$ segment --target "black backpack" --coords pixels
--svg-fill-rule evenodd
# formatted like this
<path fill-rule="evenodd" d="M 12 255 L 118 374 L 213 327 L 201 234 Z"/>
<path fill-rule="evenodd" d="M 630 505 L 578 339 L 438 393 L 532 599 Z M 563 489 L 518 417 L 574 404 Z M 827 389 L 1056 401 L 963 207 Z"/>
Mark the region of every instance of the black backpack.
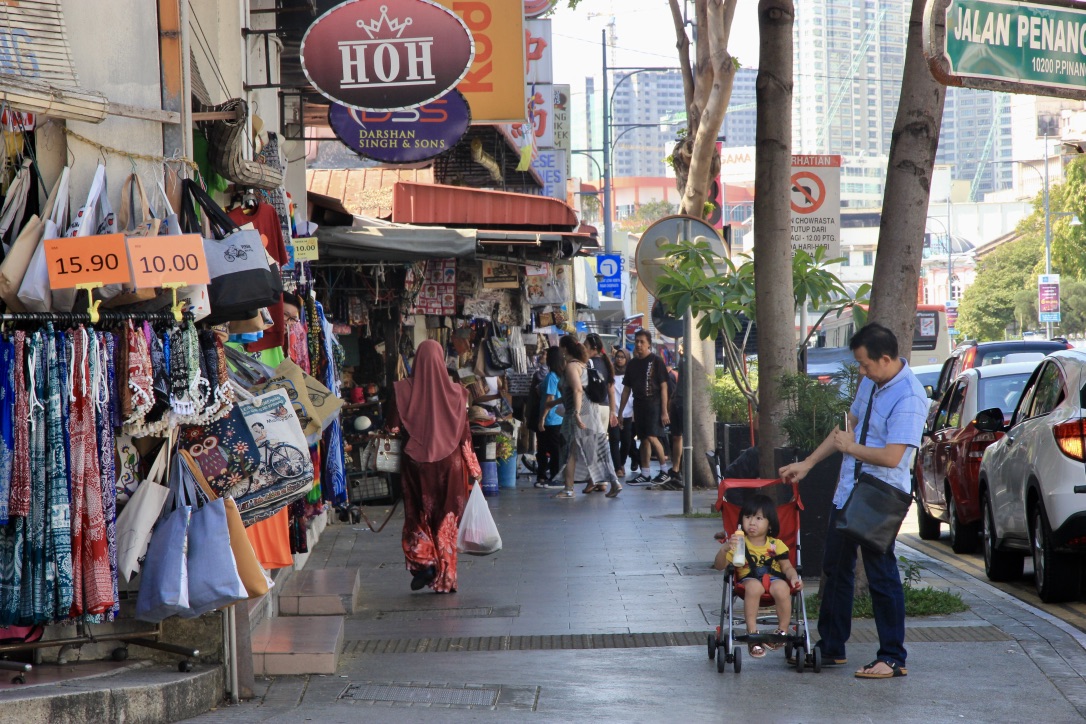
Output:
<path fill-rule="evenodd" d="M 608 389 L 608 385 L 603 376 L 595 367 L 588 365 L 587 373 L 588 377 L 588 383 L 585 392 L 591 402 L 602 405 L 608 403 L 609 398 Z"/>

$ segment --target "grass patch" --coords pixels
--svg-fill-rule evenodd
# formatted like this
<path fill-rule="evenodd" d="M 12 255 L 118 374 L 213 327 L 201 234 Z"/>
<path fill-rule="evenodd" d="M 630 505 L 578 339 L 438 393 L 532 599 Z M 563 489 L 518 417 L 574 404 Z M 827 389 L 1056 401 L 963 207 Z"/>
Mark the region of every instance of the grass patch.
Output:
<path fill-rule="evenodd" d="M 958 593 L 935 589 L 929 586 L 924 588 L 905 588 L 905 612 L 908 617 L 943 615 L 959 613 L 969 609 Z M 854 597 L 852 618 L 863 619 L 874 618 L 871 598 L 867 595 Z M 820 604 L 820 598 L 816 593 L 806 597 L 807 610 L 817 612 Z"/>
<path fill-rule="evenodd" d="M 921 581 L 920 571 L 924 567 L 899 555 L 899 565 L 904 575 L 903 585 L 905 604 L 905 613 L 907 617 L 942 615 L 964 612 L 969 609 L 959 594 L 946 590 L 940 590 L 930 587 L 918 588 L 917 584 Z M 871 598 L 865 595 L 855 597 L 853 603 L 853 618 L 874 618 Z M 807 611 L 819 611 L 820 597 L 816 594 L 806 596 Z"/>

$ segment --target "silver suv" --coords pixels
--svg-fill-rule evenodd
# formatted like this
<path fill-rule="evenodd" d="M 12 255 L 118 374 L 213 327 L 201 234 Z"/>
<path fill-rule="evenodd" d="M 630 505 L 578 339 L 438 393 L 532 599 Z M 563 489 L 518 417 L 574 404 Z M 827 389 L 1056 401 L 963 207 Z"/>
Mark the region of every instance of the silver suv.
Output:
<path fill-rule="evenodd" d="M 1086 555 L 1086 416 L 1083 387 L 1086 382 L 1086 352 L 1074 349 L 1051 353 L 1040 364 L 1027 383 L 1008 427 L 1003 425 L 1003 414 L 996 408 L 978 413 L 975 425 L 979 430 L 1007 433 L 985 450 L 979 473 L 979 492 L 981 501 L 985 568 L 988 578 L 996 582 L 1022 576 L 1024 555 L 1032 553 L 1037 593 L 1044 602 L 1068 601 L 1078 597 L 1081 585 L 1083 559 Z"/>

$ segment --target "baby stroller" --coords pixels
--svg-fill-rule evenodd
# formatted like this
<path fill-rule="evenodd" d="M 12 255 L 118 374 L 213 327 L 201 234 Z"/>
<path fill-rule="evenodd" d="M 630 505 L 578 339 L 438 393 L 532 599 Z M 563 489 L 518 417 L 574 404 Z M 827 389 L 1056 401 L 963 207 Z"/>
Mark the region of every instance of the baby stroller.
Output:
<path fill-rule="evenodd" d="M 737 674 L 742 668 L 741 644 L 756 644 L 778 646 L 783 644 L 786 660 L 795 655 L 795 669 L 801 673 L 808 664 L 816 673 L 821 671 L 821 651 L 810 642 L 804 596 L 801 591 L 792 590 L 792 619 L 786 624 L 780 624 L 785 634 L 760 633 L 748 635 L 742 615 L 736 618 L 734 606 L 736 600 L 743 600 L 745 593 L 743 586 L 737 579 L 735 566 L 729 563 L 724 573 L 720 621 L 715 632 L 708 635 L 708 655 L 710 660 L 715 658 L 718 672 L 723 673 L 729 662 Z M 800 530 L 799 512 L 802 508 L 797 483 L 785 483 L 779 479 L 720 479 L 716 508 L 721 511 L 725 530 L 730 534 L 739 528 L 739 513 L 749 495 L 767 495 L 776 505 L 781 529 L 777 537 L 788 546 L 790 559 L 797 572 L 802 575 L 801 558 L 799 546 Z M 775 603 L 767 590 L 760 599 L 760 608 L 771 607 Z M 710 462 L 719 475 L 719 467 L 715 454 L 709 454 Z M 758 616 L 758 624 L 770 624 L 770 616 Z"/>

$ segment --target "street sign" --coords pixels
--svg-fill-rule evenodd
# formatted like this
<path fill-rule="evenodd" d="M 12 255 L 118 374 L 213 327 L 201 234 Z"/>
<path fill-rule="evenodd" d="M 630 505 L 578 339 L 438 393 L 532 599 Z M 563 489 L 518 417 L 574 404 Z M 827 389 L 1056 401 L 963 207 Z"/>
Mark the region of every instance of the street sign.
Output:
<path fill-rule="evenodd" d="M 597 260 L 597 273 L 599 277 L 597 284 L 598 291 L 609 296 L 622 298 L 622 259 L 621 255 L 598 255 Z"/>
<path fill-rule="evenodd" d="M 801 249 L 813 255 L 818 247 L 824 246 L 830 259 L 840 255 L 840 177 L 841 155 L 792 155 L 791 194 L 792 224 L 791 243 L 793 250 Z"/>
<path fill-rule="evenodd" d="M 1060 274 L 1038 275 L 1038 317 L 1040 323 L 1059 323 L 1061 319 L 1060 296 Z"/>
<path fill-rule="evenodd" d="M 925 14 L 923 37 L 924 54 L 934 77 L 943 84 L 998 91 L 1086 99 L 1086 39 L 1082 31 L 1086 26 L 1086 9 L 1079 9 L 1059 0 L 1047 3 L 1006 0 L 930 0 Z"/>

